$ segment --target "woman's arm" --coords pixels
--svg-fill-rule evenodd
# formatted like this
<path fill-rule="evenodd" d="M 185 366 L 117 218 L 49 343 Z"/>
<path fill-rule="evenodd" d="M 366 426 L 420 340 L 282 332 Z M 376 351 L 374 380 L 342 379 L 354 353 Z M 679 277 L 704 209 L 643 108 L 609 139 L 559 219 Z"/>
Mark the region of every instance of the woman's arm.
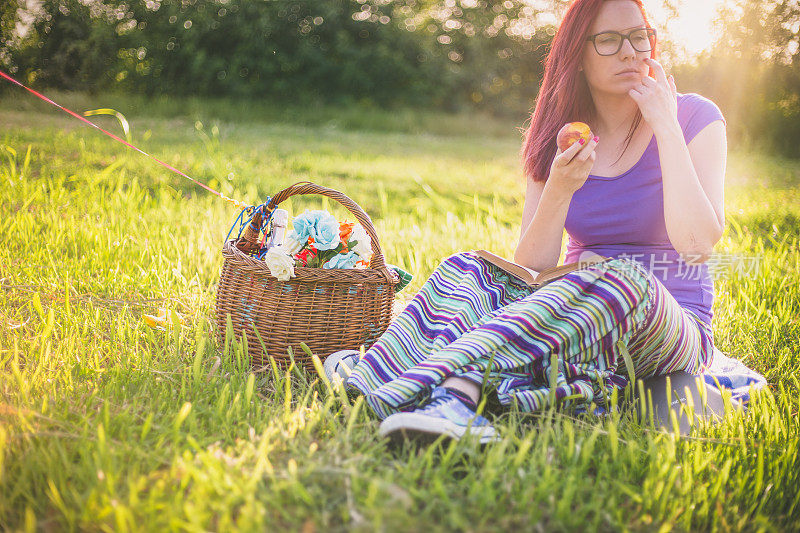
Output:
<path fill-rule="evenodd" d="M 682 254 L 688 262 L 704 262 L 710 257 L 714 246 L 722 236 L 725 223 L 723 193 L 727 154 L 726 126 L 718 119 L 707 126 L 697 134 L 687 146 L 679 123 L 659 130 L 655 130 L 662 173 L 665 222 L 668 236 L 675 250 Z"/>
<path fill-rule="evenodd" d="M 714 121 L 697 134 L 687 146 L 677 115 L 677 90 L 673 77 L 667 78 L 663 69 L 658 61 L 649 58 L 644 60 L 653 70 L 655 78 L 648 76 L 643 78 L 640 85 L 630 90 L 629 94 L 637 104 L 645 120 L 651 125 L 657 140 L 662 176 L 665 223 L 668 237 L 674 249 L 688 261 L 694 263 L 705 262 L 710 256 L 724 229 L 723 191 L 727 152 L 727 144 L 724 123 L 720 120 Z"/>
<path fill-rule="evenodd" d="M 557 265 L 561 251 L 561 246 L 567 213 L 574 192 L 581 188 L 586 180 L 596 158 L 595 151 L 599 138 L 595 137 L 584 145 L 582 141 L 576 142 L 565 150 L 558 149 L 551 165 L 548 177 L 545 182 L 528 181 L 520 239 L 514 255 L 514 261 L 538 272 Z"/>
<path fill-rule="evenodd" d="M 546 185 L 551 182 L 536 182 L 532 180 L 528 180 L 525 204 L 523 211 L 520 239 L 514 255 L 514 261 L 522 265 L 537 271 L 541 271 L 556 265 L 560 255 L 565 221 L 571 198 L 571 194 L 566 194 Z"/>

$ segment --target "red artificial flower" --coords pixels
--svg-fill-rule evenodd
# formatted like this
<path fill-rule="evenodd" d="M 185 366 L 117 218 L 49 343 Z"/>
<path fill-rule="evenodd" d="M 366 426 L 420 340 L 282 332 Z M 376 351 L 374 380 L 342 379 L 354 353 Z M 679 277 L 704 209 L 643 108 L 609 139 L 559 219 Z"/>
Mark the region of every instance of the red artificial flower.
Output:
<path fill-rule="evenodd" d="M 307 266 L 309 261 L 317 256 L 317 250 L 313 248 L 306 248 L 294 256 L 294 259 L 299 260 L 303 266 Z"/>

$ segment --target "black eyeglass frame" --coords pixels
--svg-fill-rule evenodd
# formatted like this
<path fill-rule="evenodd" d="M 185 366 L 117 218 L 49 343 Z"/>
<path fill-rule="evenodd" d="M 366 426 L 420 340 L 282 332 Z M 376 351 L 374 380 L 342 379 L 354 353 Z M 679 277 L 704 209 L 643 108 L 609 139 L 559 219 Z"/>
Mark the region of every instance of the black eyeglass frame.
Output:
<path fill-rule="evenodd" d="M 602 56 L 609 56 L 617 54 L 620 50 L 624 41 L 626 38 L 636 52 L 647 52 L 653 50 L 657 36 L 656 29 L 649 27 L 644 27 L 640 28 L 637 28 L 630 31 L 626 34 L 620 32 L 608 30 L 591 35 L 585 41 L 591 41 L 596 52 Z M 599 36 L 604 34 L 615 34 L 620 36 L 619 45 L 616 51 L 610 54 L 602 54 L 598 51 L 595 39 Z M 646 30 L 649 36 L 652 31 L 652 38 L 647 40 L 651 43 L 649 50 L 638 50 L 630 38 L 632 34 L 641 30 Z"/>

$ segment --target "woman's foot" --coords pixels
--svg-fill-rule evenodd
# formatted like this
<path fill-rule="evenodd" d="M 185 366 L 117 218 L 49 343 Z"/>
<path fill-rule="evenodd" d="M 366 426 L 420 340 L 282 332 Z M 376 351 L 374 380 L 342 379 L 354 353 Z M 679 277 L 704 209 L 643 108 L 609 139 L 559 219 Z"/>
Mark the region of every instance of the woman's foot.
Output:
<path fill-rule="evenodd" d="M 442 435 L 454 439 L 459 439 L 467 434 L 476 436 L 481 444 L 501 440 L 490 421 L 475 413 L 475 406 L 469 397 L 453 389 L 438 386 L 433 389 L 429 403 L 411 412 L 403 412 L 392 414 L 381 422 L 378 435 L 388 437 L 394 441 L 410 438 L 426 442 L 432 442 Z"/>

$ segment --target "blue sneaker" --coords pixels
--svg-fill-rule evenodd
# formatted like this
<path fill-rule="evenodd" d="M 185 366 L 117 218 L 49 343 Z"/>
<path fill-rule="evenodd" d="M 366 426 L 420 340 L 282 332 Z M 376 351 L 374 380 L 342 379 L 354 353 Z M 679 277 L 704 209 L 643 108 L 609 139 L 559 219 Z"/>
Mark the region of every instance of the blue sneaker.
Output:
<path fill-rule="evenodd" d="M 345 381 L 359 360 L 360 352 L 357 350 L 348 349 L 335 352 L 326 357 L 323 363 L 323 368 L 328 380 L 332 385 L 337 386 Z"/>
<path fill-rule="evenodd" d="M 397 441 L 406 438 L 411 438 L 428 442 L 432 442 L 442 435 L 456 440 L 468 434 L 477 436 L 481 444 L 497 441 L 501 440 L 491 423 L 485 418 L 475 413 L 444 387 L 438 386 L 433 389 L 429 403 L 413 411 L 396 413 L 389 416 L 382 421 L 379 428 L 379 435 Z"/>

